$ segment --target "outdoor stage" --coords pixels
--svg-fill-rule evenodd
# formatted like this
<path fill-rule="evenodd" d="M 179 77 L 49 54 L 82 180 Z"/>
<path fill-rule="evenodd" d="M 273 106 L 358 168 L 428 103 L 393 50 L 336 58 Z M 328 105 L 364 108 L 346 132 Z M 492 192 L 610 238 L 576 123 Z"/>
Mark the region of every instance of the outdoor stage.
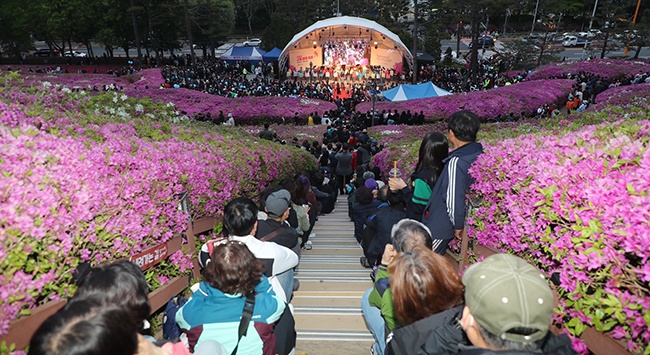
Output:
<path fill-rule="evenodd" d="M 292 40 L 285 46 L 279 58 L 279 68 L 286 78 L 298 80 L 322 80 L 347 83 L 347 85 L 377 80 L 381 81 L 402 79 L 405 71 L 410 71 L 414 63 L 412 54 L 397 35 L 381 25 L 373 21 L 357 17 L 341 16 L 318 21 L 294 36 Z"/>

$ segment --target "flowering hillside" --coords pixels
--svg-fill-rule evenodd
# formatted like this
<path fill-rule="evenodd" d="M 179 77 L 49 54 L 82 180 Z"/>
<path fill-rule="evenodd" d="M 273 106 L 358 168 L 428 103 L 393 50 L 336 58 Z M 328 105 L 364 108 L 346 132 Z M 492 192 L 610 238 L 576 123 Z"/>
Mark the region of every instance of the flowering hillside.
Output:
<path fill-rule="evenodd" d="M 474 192 L 482 201 L 476 210 L 468 232 L 482 244 L 518 253 L 548 272 L 559 272 L 561 301 L 555 317 L 575 335 L 579 335 L 588 324 L 600 331 L 609 332 L 614 338 L 627 340 L 629 350 L 648 353 L 650 348 L 643 348 L 650 340 L 650 290 L 646 287 L 650 281 L 650 226 L 647 221 L 650 214 L 650 151 L 647 143 L 650 138 L 650 111 L 635 109 L 623 118 L 615 111 L 606 112 L 615 121 L 573 129 L 569 128 L 521 136 L 511 139 L 486 141 L 486 154 L 481 155 L 470 172 L 475 178 Z"/>
<path fill-rule="evenodd" d="M 251 136 L 240 128 L 216 128 L 210 125 L 184 122 L 172 106 L 134 99 L 122 92 L 92 93 L 49 82 L 22 83 L 20 75 L 0 75 L 0 236 L 0 263 L 3 267 L 0 273 L 0 336 L 8 331 L 9 322 L 40 303 L 70 295 L 74 290 L 69 272 L 83 261 L 97 262 L 130 256 L 141 251 L 146 246 L 168 240 L 186 229 L 189 216 L 178 210 L 178 194 L 188 192 L 193 216 L 219 215 L 225 202 L 238 195 L 253 195 L 271 182 L 315 167 L 315 159 L 309 154 L 294 148 L 263 141 L 251 141 Z M 148 273 L 152 285 L 163 283 L 189 265 L 188 257 L 179 252 L 171 257 L 171 265 Z M 161 274 L 154 279 L 152 273 Z"/>
<path fill-rule="evenodd" d="M 636 107 L 645 107 L 650 108 L 650 84 L 638 84 L 634 85 L 622 86 L 609 89 L 598 95 L 596 99 L 596 104 L 589 107 L 588 111 L 598 111 L 607 106 L 610 105 L 622 107 L 627 107 L 631 106 Z"/>
<path fill-rule="evenodd" d="M 588 61 L 570 61 L 550 64 L 539 68 L 530 73 L 526 78 L 527 81 L 567 78 L 567 75 L 575 76 L 581 73 L 584 73 L 590 76 L 598 76 L 607 80 L 627 78 L 633 78 L 636 74 L 643 73 L 650 73 L 650 62 L 641 60 L 632 61 L 628 60 L 602 59 L 595 59 Z"/>
<path fill-rule="evenodd" d="M 483 120 L 493 119 L 500 115 L 504 117 L 511 113 L 530 115 L 534 114 L 538 108 L 544 105 L 557 104 L 560 108 L 566 103 L 566 99 L 574 80 L 549 80 L 519 83 L 485 91 L 479 91 L 438 97 L 397 102 L 380 102 L 375 105 L 375 109 L 379 111 L 386 110 L 395 110 L 399 112 L 409 110 L 414 114 L 423 111 L 428 121 L 444 120 L 458 110 L 469 110 L 476 113 Z M 372 103 L 365 102 L 357 106 L 359 111 L 364 112 L 372 109 Z"/>
<path fill-rule="evenodd" d="M 81 88 L 89 90 L 96 85 L 101 91 L 102 85 L 112 85 L 130 97 L 148 99 L 157 103 L 173 103 L 181 114 L 191 116 L 198 112 L 209 113 L 214 117 L 218 117 L 221 110 L 225 115 L 232 113 L 237 123 L 243 125 L 258 124 L 264 121 L 281 123 L 283 118 L 291 119 L 297 111 L 302 118 L 317 110 L 321 116 L 323 112 L 336 109 L 336 105 L 332 103 L 315 99 L 278 97 L 254 97 L 226 98 L 188 89 L 180 88 L 159 89 L 160 85 L 164 82 L 160 69 L 147 69 L 121 78 L 103 74 L 39 74 L 31 73 L 24 75 L 27 83 L 38 83 L 46 81 L 70 88 Z"/>

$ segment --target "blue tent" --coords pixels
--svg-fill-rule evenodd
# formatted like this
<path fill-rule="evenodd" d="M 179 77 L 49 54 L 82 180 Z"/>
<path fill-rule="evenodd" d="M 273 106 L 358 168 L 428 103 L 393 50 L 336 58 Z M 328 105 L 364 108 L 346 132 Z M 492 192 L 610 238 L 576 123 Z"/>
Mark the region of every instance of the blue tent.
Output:
<path fill-rule="evenodd" d="M 272 50 L 263 55 L 263 60 L 266 62 L 270 62 L 277 61 L 279 58 L 282 52 L 282 50 L 276 47 L 275 46 Z"/>
<path fill-rule="evenodd" d="M 410 84 L 403 84 L 389 90 L 381 92 L 387 101 L 404 101 L 408 100 L 441 96 L 450 95 L 451 93 L 438 87 L 432 83 L 428 82 L 414 85 Z"/>
<path fill-rule="evenodd" d="M 263 56 L 266 52 L 256 47 L 248 46 L 234 46 L 220 56 L 220 59 L 227 61 L 248 61 L 256 63 L 263 60 Z"/>

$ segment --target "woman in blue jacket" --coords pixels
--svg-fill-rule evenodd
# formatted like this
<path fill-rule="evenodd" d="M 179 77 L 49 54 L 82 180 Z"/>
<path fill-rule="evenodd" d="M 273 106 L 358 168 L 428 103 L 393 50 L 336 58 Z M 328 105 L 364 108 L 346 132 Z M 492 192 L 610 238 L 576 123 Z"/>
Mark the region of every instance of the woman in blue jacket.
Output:
<path fill-rule="evenodd" d="M 237 354 L 259 354 L 270 355 L 275 354 L 276 347 L 272 324 L 281 317 L 286 305 L 274 292 L 268 280 L 263 274 L 264 266 L 249 250 L 245 244 L 237 241 L 229 241 L 215 247 L 212 254 L 211 262 L 202 271 L 204 279 L 199 288 L 182 308 L 176 313 L 176 321 L 187 334 L 191 349 L 205 341 L 211 339 L 221 343 L 230 354 L 237 345 Z M 255 303 L 252 317 L 245 336 L 238 342 L 238 330 L 247 294 L 254 293 Z"/>

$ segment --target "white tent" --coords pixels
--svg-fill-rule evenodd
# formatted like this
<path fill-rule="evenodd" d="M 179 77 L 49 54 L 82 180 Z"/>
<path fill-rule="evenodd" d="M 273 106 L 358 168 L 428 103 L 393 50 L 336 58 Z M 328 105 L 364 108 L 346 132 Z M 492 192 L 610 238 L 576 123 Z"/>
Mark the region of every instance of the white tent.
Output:
<path fill-rule="evenodd" d="M 234 46 L 220 56 L 220 59 L 227 61 L 245 61 L 258 62 L 263 60 L 263 56 L 266 52 L 256 47 L 248 46 Z"/>
<path fill-rule="evenodd" d="M 403 101 L 416 99 L 451 95 L 451 93 L 438 87 L 430 82 L 424 83 L 414 85 L 410 84 L 403 84 L 389 90 L 381 92 L 387 101 Z"/>

